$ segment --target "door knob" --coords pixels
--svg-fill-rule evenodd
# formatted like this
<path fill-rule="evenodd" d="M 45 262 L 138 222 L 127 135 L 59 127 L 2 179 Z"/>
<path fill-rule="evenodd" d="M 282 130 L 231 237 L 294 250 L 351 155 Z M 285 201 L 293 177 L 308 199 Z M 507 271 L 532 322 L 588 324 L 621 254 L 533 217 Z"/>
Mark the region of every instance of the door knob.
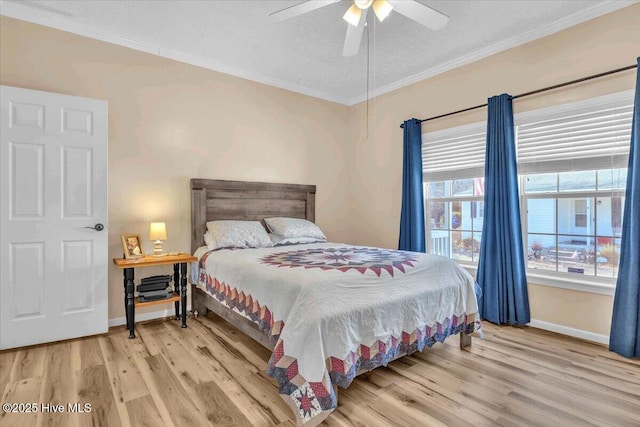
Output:
<path fill-rule="evenodd" d="M 104 229 L 104 225 L 100 223 L 97 223 L 95 226 L 91 227 L 85 227 L 83 228 L 92 229 L 96 231 L 102 231 Z"/>

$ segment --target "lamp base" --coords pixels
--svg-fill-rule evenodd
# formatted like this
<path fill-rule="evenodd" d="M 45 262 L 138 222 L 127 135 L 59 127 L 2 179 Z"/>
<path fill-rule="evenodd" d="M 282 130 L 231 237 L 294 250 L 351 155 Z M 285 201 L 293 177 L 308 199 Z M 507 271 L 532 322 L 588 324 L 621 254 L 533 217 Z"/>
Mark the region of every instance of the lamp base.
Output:
<path fill-rule="evenodd" d="M 151 256 L 156 257 L 162 256 L 166 255 L 163 253 L 162 241 L 158 240 L 157 239 L 154 243 L 153 251 L 153 255 Z"/>

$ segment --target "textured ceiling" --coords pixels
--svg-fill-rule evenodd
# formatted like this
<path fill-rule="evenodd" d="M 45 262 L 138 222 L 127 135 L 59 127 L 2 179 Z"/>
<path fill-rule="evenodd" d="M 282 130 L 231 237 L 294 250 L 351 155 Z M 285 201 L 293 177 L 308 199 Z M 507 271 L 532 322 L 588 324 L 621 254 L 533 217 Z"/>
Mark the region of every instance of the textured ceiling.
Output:
<path fill-rule="evenodd" d="M 38 0 L 22 2 L 3 0 L 1 13 L 131 47 L 325 99 L 350 105 L 367 97 L 367 63 L 370 68 L 369 96 L 382 93 L 545 35 L 633 3 L 625 0 L 607 1 L 581 0 L 453 1 L 419 0 L 452 18 L 443 30 L 434 32 L 394 12 L 381 25 L 370 16 L 359 54 L 353 57 L 341 57 L 347 23 L 341 19 L 350 2 L 345 0 L 284 22 L 270 22 L 267 15 L 301 1 L 222 1 L 80 0 L 72 1 Z"/>

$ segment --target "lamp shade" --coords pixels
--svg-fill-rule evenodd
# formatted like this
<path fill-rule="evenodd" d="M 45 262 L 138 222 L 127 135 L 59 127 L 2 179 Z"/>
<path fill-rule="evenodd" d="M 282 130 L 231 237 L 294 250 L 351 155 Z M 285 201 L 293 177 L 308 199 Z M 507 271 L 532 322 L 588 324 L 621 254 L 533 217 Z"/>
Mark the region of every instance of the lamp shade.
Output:
<path fill-rule="evenodd" d="M 149 235 L 149 240 L 166 240 L 167 236 L 166 227 L 164 222 L 154 222 L 150 224 Z"/>

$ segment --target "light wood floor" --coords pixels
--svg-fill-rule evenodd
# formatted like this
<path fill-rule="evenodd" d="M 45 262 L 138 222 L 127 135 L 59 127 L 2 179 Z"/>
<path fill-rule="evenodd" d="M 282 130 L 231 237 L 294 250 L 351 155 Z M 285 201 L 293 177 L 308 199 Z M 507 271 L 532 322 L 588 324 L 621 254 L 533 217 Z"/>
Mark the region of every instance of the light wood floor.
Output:
<path fill-rule="evenodd" d="M 124 327 L 113 328 L 108 335 L 0 352 L 0 387 L 3 402 L 48 402 L 65 405 L 69 402 L 92 403 L 92 413 L 0 414 L 1 426 L 201 426 L 212 425 L 242 426 L 293 425 L 291 411 L 280 398 L 274 381 L 264 375 L 269 352 L 218 318 L 210 316 L 189 322 L 189 329 L 181 330 L 177 321 L 157 321 L 137 325 L 138 339 L 128 340 Z M 339 408 L 324 423 L 328 426 L 438 426 L 442 425 L 469 426 L 640 426 L 640 361 L 621 358 L 600 346 L 530 328 L 499 327 L 485 323 L 483 341 L 476 338 L 468 351 L 458 349 L 458 337 L 413 356 L 404 358 L 357 378 L 348 390 L 340 389 Z"/>

